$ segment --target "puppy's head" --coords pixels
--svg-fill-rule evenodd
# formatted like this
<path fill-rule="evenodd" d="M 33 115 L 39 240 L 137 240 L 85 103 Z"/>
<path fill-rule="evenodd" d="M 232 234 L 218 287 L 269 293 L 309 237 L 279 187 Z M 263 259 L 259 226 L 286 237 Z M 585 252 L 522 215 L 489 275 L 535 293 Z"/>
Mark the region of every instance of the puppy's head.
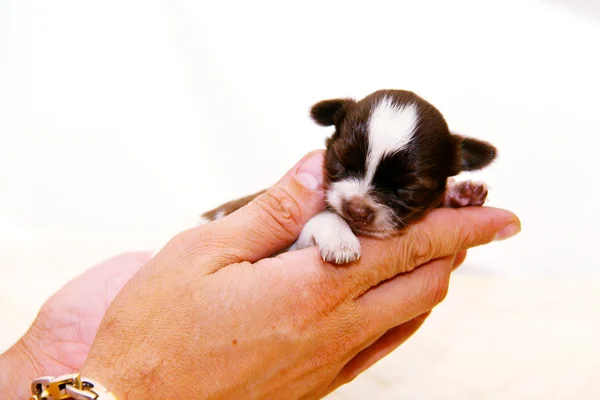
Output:
<path fill-rule="evenodd" d="M 448 177 L 455 176 L 461 172 L 482 169 L 491 163 L 496 157 L 496 149 L 488 143 L 451 133 L 443 116 L 437 109 L 412 92 L 397 90 L 380 90 L 361 100 L 341 99 L 326 100 L 313 105 L 310 116 L 321 126 L 335 126 L 335 132 L 326 141 L 325 174 L 327 204 L 344 218 L 357 234 L 380 237 L 395 233 L 423 216 L 430 210 L 440 205 L 443 200 Z"/>

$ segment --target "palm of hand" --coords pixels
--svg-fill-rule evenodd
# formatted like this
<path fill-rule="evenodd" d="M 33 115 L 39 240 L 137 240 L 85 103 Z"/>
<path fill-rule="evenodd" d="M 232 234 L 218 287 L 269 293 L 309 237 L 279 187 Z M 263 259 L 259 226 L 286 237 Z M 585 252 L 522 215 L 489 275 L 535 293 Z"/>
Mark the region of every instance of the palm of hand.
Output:
<path fill-rule="evenodd" d="M 32 360 L 36 360 L 36 369 L 43 374 L 57 376 L 80 369 L 87 356 L 101 321 L 110 303 L 127 282 L 151 257 L 151 253 L 126 253 L 106 261 L 88 270 L 68 283 L 56 293 L 45 303 L 29 331 L 22 340 L 23 347 L 30 355 Z"/>

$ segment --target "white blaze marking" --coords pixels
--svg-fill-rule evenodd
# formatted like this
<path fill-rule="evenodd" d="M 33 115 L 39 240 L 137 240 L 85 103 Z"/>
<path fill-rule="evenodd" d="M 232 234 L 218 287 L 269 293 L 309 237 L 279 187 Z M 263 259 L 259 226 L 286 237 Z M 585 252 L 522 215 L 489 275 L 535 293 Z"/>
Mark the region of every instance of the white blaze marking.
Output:
<path fill-rule="evenodd" d="M 367 155 L 365 181 L 371 183 L 378 165 L 381 160 L 386 154 L 390 154 L 402 149 L 407 146 L 412 137 L 418 121 L 418 111 L 415 104 L 409 104 L 395 105 L 391 98 L 385 97 L 376 105 L 372 111 L 369 123 L 369 147 Z"/>
<path fill-rule="evenodd" d="M 390 97 L 385 97 L 373 107 L 369 120 L 368 131 L 368 149 L 365 164 L 365 175 L 361 177 L 350 177 L 332 184 L 327 193 L 327 201 L 334 210 L 341 214 L 345 213 L 343 207 L 346 200 L 356 197 L 366 200 L 375 212 L 375 219 L 373 225 L 380 230 L 379 235 L 383 237 L 395 228 L 392 219 L 393 211 L 387 207 L 377 203 L 369 195 L 373 179 L 378 166 L 381 161 L 385 156 L 403 149 L 410 143 L 419 120 L 418 109 L 415 104 L 404 104 L 396 105 Z"/>

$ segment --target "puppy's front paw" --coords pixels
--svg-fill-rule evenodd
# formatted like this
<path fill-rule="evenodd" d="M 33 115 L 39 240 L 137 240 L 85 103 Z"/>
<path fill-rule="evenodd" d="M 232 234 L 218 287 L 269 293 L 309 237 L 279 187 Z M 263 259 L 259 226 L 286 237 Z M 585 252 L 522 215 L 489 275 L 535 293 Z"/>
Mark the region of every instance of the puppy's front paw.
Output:
<path fill-rule="evenodd" d="M 324 261 L 338 264 L 343 264 L 359 260 L 361 251 L 360 242 L 346 222 L 337 214 L 329 211 L 325 211 L 312 218 L 304 227 L 297 241 L 291 246 L 289 250 L 297 250 L 316 245 L 318 246 L 321 256 Z"/>
<path fill-rule="evenodd" d="M 353 233 L 349 235 L 342 235 L 336 238 L 332 237 L 318 241 L 319 250 L 322 258 L 325 262 L 329 262 L 337 264 L 343 264 L 356 261 L 360 258 L 361 249 L 359 240 L 357 238 Z"/>
<path fill-rule="evenodd" d="M 458 182 L 450 181 L 448 187 L 444 201 L 444 207 L 457 208 L 471 206 L 480 206 L 485 203 L 488 193 L 488 186 L 482 182 L 468 181 Z"/>

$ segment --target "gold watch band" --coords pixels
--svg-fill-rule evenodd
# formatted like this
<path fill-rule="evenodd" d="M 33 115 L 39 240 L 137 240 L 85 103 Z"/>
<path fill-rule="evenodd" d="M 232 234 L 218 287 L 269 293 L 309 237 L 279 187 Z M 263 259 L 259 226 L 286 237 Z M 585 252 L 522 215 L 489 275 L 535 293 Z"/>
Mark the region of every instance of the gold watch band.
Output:
<path fill-rule="evenodd" d="M 39 378 L 32 382 L 31 387 L 32 396 L 28 400 L 66 400 L 70 399 L 79 400 L 117 400 L 117 398 L 104 387 L 95 381 L 88 379 L 82 379 L 77 373 L 55 377 L 47 376 Z"/>

